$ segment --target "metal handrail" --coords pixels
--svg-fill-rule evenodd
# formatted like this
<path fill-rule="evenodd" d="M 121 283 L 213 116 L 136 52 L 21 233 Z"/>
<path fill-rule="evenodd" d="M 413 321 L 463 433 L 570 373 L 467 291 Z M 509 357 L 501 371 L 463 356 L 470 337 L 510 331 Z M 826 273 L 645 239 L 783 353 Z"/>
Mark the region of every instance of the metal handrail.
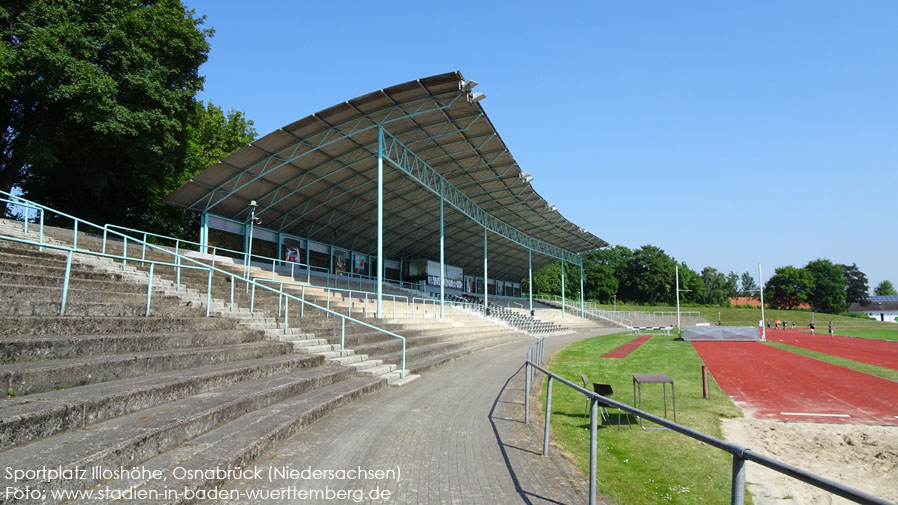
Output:
<path fill-rule="evenodd" d="M 8 241 L 60 250 L 67 252 L 65 272 L 63 280 L 62 296 L 59 316 L 64 316 L 67 302 L 73 256 L 75 253 L 114 259 L 119 259 L 119 256 L 98 252 L 73 248 L 68 246 L 61 245 L 44 242 L 36 242 L 6 235 L 0 235 L 0 239 Z M 156 265 L 208 271 L 208 267 L 199 267 L 187 266 L 151 260 L 145 260 L 145 262 L 150 264 L 148 275 L 148 279 L 145 317 L 149 317 L 151 312 L 152 291 L 153 281 L 153 273 Z M 209 302 L 211 298 L 211 288 L 207 293 L 207 300 L 206 317 L 209 316 Z"/>
<path fill-rule="evenodd" d="M 261 282 L 273 282 L 265 279 L 252 279 L 251 282 L 254 288 L 258 286 L 263 289 L 266 289 L 279 295 L 285 297 L 287 305 L 284 311 L 284 324 L 285 332 L 289 327 L 289 298 L 300 302 L 303 306 L 307 305 L 324 312 L 329 315 L 333 315 L 341 318 L 341 356 L 345 356 L 345 322 L 349 321 L 402 340 L 402 356 L 400 373 L 402 378 L 406 378 L 406 338 L 389 331 L 364 322 L 318 305 L 285 292 L 276 290 L 263 284 L 258 284 Z"/>
<path fill-rule="evenodd" d="M 142 259 L 137 261 L 142 261 L 150 264 L 151 272 L 154 264 L 163 262 L 145 260 L 145 248 L 147 247 L 174 257 L 176 263 L 164 265 L 171 266 L 177 270 L 179 282 L 181 268 L 191 268 L 209 271 L 207 302 L 207 314 L 208 318 L 211 302 L 211 291 L 213 272 L 217 272 L 231 278 L 231 306 L 233 306 L 233 288 L 237 280 L 250 284 L 255 284 L 262 288 L 278 294 L 278 291 L 268 286 L 260 285 L 249 279 L 205 263 L 195 259 L 156 245 L 134 238 L 110 228 L 116 225 L 100 226 L 49 208 L 40 204 L 23 199 L 0 190 L 0 194 L 4 194 L 45 210 L 75 220 L 73 244 L 70 253 L 75 252 L 109 257 L 124 260 L 123 268 L 127 261 L 127 248 L 128 239 L 136 242 L 143 247 Z M 103 252 L 98 253 L 84 249 L 77 249 L 78 222 L 103 230 Z M 405 378 L 405 356 L 406 342 L 404 337 L 345 315 L 334 312 L 307 301 L 300 301 L 302 305 L 307 305 L 341 318 L 344 327 L 347 320 L 400 339 L 403 341 L 401 378 Z M 109 233 L 121 236 L 124 240 L 123 255 L 106 255 L 105 251 Z M 48 247 L 67 248 L 67 246 L 59 246 L 47 243 L 43 245 Z M 288 316 L 285 310 L 285 332 L 288 328 Z M 198 265 L 196 266 L 182 265 L 183 260 Z M 296 297 L 284 293 L 283 295 L 299 301 Z M 8 239 L 22 241 L 13 236 Z M 25 241 L 37 245 L 41 245 L 30 241 Z"/>
<path fill-rule="evenodd" d="M 306 287 L 327 291 L 327 303 L 326 308 L 330 308 L 330 291 L 347 292 L 349 296 L 349 305 L 348 309 L 351 314 L 352 306 L 352 294 L 363 294 L 358 298 L 364 299 L 365 313 L 365 317 L 368 317 L 368 300 L 369 295 L 376 295 L 376 293 L 372 292 L 338 288 L 325 287 L 308 285 L 294 282 L 256 277 L 251 279 L 266 282 L 280 284 L 283 290 L 283 286 L 289 286 L 301 288 L 303 296 Z M 397 298 L 404 298 L 406 306 L 406 318 L 409 314 L 409 298 L 403 295 L 383 294 L 381 296 L 392 298 L 393 304 L 393 317 L 395 320 L 396 314 L 395 307 L 397 302 Z M 253 305 L 254 295 L 251 298 L 251 308 Z"/>
<path fill-rule="evenodd" d="M 541 372 L 547 376 L 547 391 L 545 413 L 545 427 L 543 455 L 548 455 L 548 445 L 553 381 L 558 381 L 586 397 L 590 400 L 590 443 L 589 504 L 596 505 L 596 453 L 598 404 L 606 404 L 647 420 L 716 448 L 731 453 L 733 457 L 731 488 L 731 505 L 743 505 L 745 489 L 745 461 L 751 461 L 857 503 L 868 505 L 896 505 L 896 504 L 807 471 L 779 461 L 738 444 L 726 441 L 641 410 L 586 389 L 542 367 L 542 345 L 533 344 L 530 349 L 525 363 L 525 423 L 529 424 L 529 400 L 534 370 Z"/>

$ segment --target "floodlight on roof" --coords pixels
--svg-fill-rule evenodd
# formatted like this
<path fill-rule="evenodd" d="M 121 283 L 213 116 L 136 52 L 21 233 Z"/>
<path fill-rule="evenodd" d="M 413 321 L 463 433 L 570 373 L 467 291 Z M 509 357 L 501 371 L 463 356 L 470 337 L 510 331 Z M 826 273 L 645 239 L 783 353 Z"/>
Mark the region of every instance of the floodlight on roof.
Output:
<path fill-rule="evenodd" d="M 553 204 L 548 204 L 547 202 L 546 207 L 546 209 L 551 212 L 553 212 L 557 210 L 557 206 Z"/>
<path fill-rule="evenodd" d="M 533 180 L 533 176 L 529 173 L 524 172 L 520 172 L 518 176 L 525 183 L 529 183 Z"/>
<path fill-rule="evenodd" d="M 472 104 L 481 101 L 487 96 L 483 93 L 477 92 L 469 92 L 467 98 L 468 102 Z"/>
<path fill-rule="evenodd" d="M 469 91 L 473 88 L 478 85 L 478 82 L 473 80 L 462 80 L 460 81 L 459 82 L 459 89 L 463 91 Z"/>

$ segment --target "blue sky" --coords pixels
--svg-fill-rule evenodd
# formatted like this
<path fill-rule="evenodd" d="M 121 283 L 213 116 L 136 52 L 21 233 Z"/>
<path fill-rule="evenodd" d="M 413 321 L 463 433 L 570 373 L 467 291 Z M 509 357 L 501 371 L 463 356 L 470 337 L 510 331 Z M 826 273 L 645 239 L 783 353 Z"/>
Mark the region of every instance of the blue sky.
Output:
<path fill-rule="evenodd" d="M 884 278 L 898 285 L 898 3 L 891 0 L 756 2 L 527 2 L 243 2 L 184 0 L 215 29 L 202 98 L 247 112 L 261 135 L 344 100 L 405 81 L 455 70 L 481 83 L 477 89 L 488 96 L 481 103 L 523 170 L 534 174 L 533 187 L 569 219 L 611 243 L 631 247 L 654 244 L 697 271 L 708 265 L 720 270 L 756 273 L 761 262 L 766 280 L 779 265 L 801 266 L 818 257 L 856 265 L 869 277 L 871 289 Z"/>

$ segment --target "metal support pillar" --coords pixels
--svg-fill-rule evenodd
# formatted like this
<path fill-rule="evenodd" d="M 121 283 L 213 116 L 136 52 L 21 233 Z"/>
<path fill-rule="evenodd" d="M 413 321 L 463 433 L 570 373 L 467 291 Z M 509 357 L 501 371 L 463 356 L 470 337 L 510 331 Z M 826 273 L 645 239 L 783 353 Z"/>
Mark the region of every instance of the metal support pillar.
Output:
<path fill-rule="evenodd" d="M 533 317 L 534 316 L 533 301 L 533 291 L 532 286 L 533 282 L 532 277 L 532 248 L 528 248 L 528 277 L 529 299 L 529 306 L 530 316 Z"/>
<path fill-rule="evenodd" d="M 598 407 L 598 401 L 594 398 L 590 398 L 590 451 L 589 474 L 589 497 L 588 501 L 589 505 L 596 505 L 596 479 L 597 457 L 597 429 Z"/>
<path fill-rule="evenodd" d="M 487 268 L 488 264 L 487 243 L 487 229 L 488 228 L 484 227 L 484 315 L 487 316 L 488 314 L 488 275 Z"/>
<path fill-rule="evenodd" d="M 733 454 L 733 458 L 731 488 L 731 505 L 743 505 L 744 501 L 745 485 L 745 459 L 739 454 Z"/>
<path fill-rule="evenodd" d="M 561 288 L 562 310 L 562 319 L 565 319 L 565 310 L 566 312 L 565 303 L 566 305 L 565 296 L 565 280 L 564 261 L 562 258 L 561 263 Z"/>
<path fill-rule="evenodd" d="M 376 281 L 377 285 L 376 318 L 382 318 L 383 275 L 384 271 L 383 244 L 383 163 L 384 135 L 382 127 L 378 127 L 378 169 L 377 173 L 378 177 L 377 186 L 377 272 Z"/>
<path fill-rule="evenodd" d="M 446 274 L 444 251 L 445 236 L 444 235 L 444 199 L 441 193 L 440 200 L 440 318 L 443 319 L 444 315 L 445 290 L 444 290 Z"/>
<path fill-rule="evenodd" d="M 207 253 L 209 239 L 208 224 L 208 215 L 204 211 L 201 215 L 200 234 L 200 253 Z"/>
<path fill-rule="evenodd" d="M 761 315 L 761 341 L 766 341 L 766 324 L 764 308 L 763 285 L 762 268 L 759 262 L 759 283 L 760 293 Z"/>
<path fill-rule="evenodd" d="M 581 318 L 585 317 L 584 298 L 584 271 L 583 267 L 582 258 L 578 252 L 578 256 L 580 260 L 580 316 Z"/>

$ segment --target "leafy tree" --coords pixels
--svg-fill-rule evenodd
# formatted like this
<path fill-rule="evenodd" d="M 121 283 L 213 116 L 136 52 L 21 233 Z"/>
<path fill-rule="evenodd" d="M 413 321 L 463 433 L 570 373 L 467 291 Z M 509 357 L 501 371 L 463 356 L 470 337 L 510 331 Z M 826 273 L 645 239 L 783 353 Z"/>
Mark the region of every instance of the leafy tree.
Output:
<path fill-rule="evenodd" d="M 628 300 L 653 304 L 657 301 L 673 302 L 675 298 L 674 288 L 676 262 L 661 249 L 649 244 L 635 250 L 625 270 L 625 295 Z"/>
<path fill-rule="evenodd" d="M 197 69 L 207 59 L 210 30 L 201 29 L 203 21 L 177 0 L 117 0 L 95 1 L 60 0 L 4 2 L 0 8 L 0 100 L 3 104 L 0 120 L 0 190 L 19 186 L 26 197 L 92 221 L 157 228 L 158 194 L 173 181 L 184 177 L 188 118 L 195 112 L 195 95 L 204 82 Z"/>
<path fill-rule="evenodd" d="M 834 264 L 830 261 L 825 259 L 818 259 L 808 263 L 804 268 L 811 276 L 813 280 L 813 288 L 809 291 L 808 302 L 814 310 L 827 313 L 838 313 L 846 310 L 846 291 L 847 283 L 842 266 Z"/>
<path fill-rule="evenodd" d="M 758 291 L 758 286 L 753 277 L 749 272 L 743 272 L 740 277 L 741 286 L 740 295 L 747 297 L 756 296 L 756 292 Z"/>
<path fill-rule="evenodd" d="M 619 283 L 611 266 L 593 263 L 584 265 L 584 289 L 586 298 L 597 300 L 604 303 L 608 303 L 612 301 L 617 293 Z"/>
<path fill-rule="evenodd" d="M 185 238 L 198 227 L 198 216 L 162 204 L 163 198 L 195 175 L 222 158 L 253 141 L 257 134 L 252 120 L 248 120 L 243 112 L 232 109 L 226 114 L 217 106 L 210 102 L 205 105 L 199 100 L 188 120 L 187 127 L 188 134 L 184 170 L 167 178 L 162 185 L 147 189 L 153 193 L 154 206 L 151 215 L 155 222 L 146 224 L 163 234 Z"/>
<path fill-rule="evenodd" d="M 814 287 L 813 278 L 808 271 L 790 266 L 777 268 L 774 274 L 765 285 L 765 292 L 769 297 L 769 303 L 772 308 L 795 309 L 800 305 L 807 302 L 811 291 Z"/>
<path fill-rule="evenodd" d="M 703 278 L 696 272 L 688 267 L 684 261 L 679 264 L 680 289 L 684 291 L 680 295 L 680 300 L 687 302 L 700 303 L 705 289 Z"/>
<path fill-rule="evenodd" d="M 874 290 L 874 294 L 878 296 L 898 296 L 898 292 L 891 282 L 887 280 L 884 280 L 876 286 Z"/>
<path fill-rule="evenodd" d="M 868 293 L 869 291 L 867 276 L 857 268 L 856 264 L 852 263 L 852 265 L 839 265 L 843 271 L 843 275 L 846 281 L 846 303 L 849 304 L 859 303 L 864 306 L 869 305 Z"/>
<path fill-rule="evenodd" d="M 709 266 L 703 269 L 701 277 L 702 277 L 704 286 L 704 292 L 701 301 L 706 304 L 718 305 L 719 306 L 727 304 L 731 292 L 735 293 L 735 287 L 736 275 L 732 273 L 730 277 L 727 276 L 713 268 Z"/>

